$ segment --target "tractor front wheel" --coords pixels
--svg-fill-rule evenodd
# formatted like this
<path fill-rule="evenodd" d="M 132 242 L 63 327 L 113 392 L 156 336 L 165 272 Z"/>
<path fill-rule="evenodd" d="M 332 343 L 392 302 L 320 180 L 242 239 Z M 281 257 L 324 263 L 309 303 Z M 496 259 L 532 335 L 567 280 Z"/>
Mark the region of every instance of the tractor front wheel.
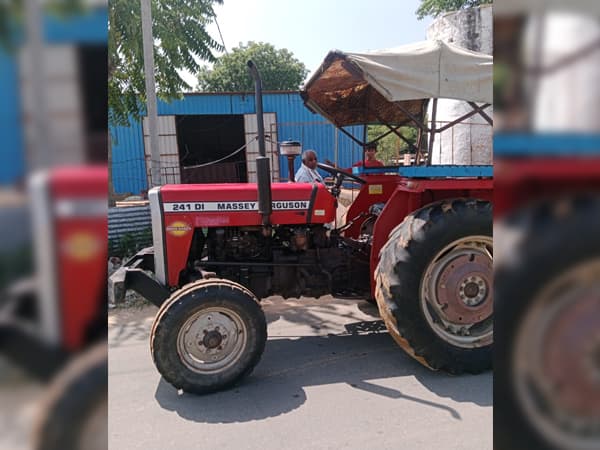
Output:
<path fill-rule="evenodd" d="M 250 373 L 258 362 L 263 352 L 267 336 L 265 316 L 256 297 L 242 285 L 226 280 L 214 280 L 210 279 L 193 283 L 184 287 L 163 304 L 153 324 L 151 338 L 151 350 L 155 365 L 165 380 L 177 388 L 190 393 L 203 394 L 223 389 L 234 384 Z"/>
<path fill-rule="evenodd" d="M 404 350 L 421 363 L 435 370 L 441 369 L 453 373 L 476 373 L 489 369 L 492 362 L 493 322 L 493 293 L 492 288 L 493 270 L 492 208 L 489 202 L 472 199 L 455 199 L 434 203 L 415 211 L 393 230 L 388 241 L 381 252 L 376 274 L 376 298 L 380 312 L 391 335 Z"/>

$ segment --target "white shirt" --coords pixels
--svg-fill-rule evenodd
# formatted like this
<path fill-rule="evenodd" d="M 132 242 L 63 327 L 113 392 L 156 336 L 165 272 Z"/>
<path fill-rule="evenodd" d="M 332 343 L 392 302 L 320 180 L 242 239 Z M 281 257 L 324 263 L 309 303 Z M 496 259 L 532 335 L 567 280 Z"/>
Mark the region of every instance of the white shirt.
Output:
<path fill-rule="evenodd" d="M 296 182 L 312 182 L 317 181 L 315 182 L 325 183 L 322 177 L 315 169 L 311 169 L 304 164 L 303 163 L 297 172 L 296 172 L 294 177 Z"/>

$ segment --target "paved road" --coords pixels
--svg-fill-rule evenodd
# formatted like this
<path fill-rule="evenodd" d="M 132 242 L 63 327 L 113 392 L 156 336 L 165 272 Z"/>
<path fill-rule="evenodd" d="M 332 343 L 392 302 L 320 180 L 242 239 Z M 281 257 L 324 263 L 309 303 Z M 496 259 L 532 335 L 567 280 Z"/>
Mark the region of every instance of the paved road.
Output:
<path fill-rule="evenodd" d="M 269 338 L 263 358 L 252 375 L 237 387 L 227 391 L 200 397 L 179 393 L 162 379 L 153 366 L 149 352 L 148 335 L 155 311 L 154 307 L 114 310 L 109 317 L 109 406 L 109 443 L 111 449 L 217 449 L 298 450 L 321 449 L 492 449 L 492 374 L 454 377 L 428 371 L 403 353 L 384 330 L 375 308 L 365 302 L 327 298 L 319 300 L 284 300 L 274 297 L 263 301 L 269 325 Z"/>

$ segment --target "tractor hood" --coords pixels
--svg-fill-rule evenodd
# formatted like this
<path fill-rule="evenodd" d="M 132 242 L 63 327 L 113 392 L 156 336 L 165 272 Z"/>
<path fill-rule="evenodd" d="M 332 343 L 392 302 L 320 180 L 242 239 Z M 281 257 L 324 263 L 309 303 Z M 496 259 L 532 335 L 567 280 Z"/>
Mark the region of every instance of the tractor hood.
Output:
<path fill-rule="evenodd" d="M 386 50 L 358 53 L 331 51 L 300 93 L 307 107 L 323 116 L 339 127 L 351 125 L 380 123 L 401 124 L 411 120 L 410 114 L 422 121 L 426 103 L 430 98 L 445 98 L 486 103 L 492 103 L 493 60 L 491 56 L 466 50 L 460 47 L 440 41 L 425 41 Z M 403 111 L 394 104 L 401 102 Z"/>
<path fill-rule="evenodd" d="M 173 229 L 173 236 L 185 235 L 184 231 L 198 227 L 219 226 L 254 226 L 262 224 L 258 206 L 258 190 L 256 182 L 239 184 L 201 184 L 165 185 L 160 188 L 162 214 L 166 217 L 167 234 L 170 230 L 168 224 L 174 223 L 181 224 L 182 229 Z M 325 224 L 335 219 L 335 200 L 324 185 L 305 183 L 272 183 L 272 223 L 276 225 L 281 224 Z"/>

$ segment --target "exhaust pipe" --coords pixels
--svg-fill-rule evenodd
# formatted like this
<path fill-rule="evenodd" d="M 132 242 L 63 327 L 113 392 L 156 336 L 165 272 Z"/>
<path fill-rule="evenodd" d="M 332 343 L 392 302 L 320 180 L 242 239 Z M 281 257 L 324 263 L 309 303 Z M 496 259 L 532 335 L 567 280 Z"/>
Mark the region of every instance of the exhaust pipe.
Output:
<path fill-rule="evenodd" d="M 272 212 L 271 180 L 269 159 L 266 155 L 265 148 L 265 141 L 263 115 L 262 92 L 262 82 L 257 67 L 250 59 L 247 63 L 250 73 L 255 82 L 255 100 L 257 120 L 257 129 L 258 137 L 259 155 L 256 160 L 257 170 L 258 198 L 258 208 L 262 218 L 262 225 L 267 227 L 270 223 L 270 216 Z"/>

